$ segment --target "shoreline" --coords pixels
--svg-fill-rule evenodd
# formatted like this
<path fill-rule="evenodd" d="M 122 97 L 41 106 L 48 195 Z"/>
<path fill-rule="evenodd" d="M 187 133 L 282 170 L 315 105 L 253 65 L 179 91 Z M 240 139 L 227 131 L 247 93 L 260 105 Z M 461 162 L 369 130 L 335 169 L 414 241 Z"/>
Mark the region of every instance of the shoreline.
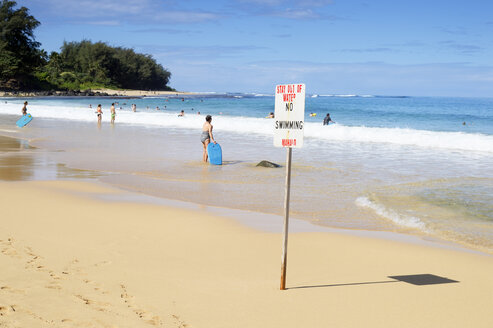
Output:
<path fill-rule="evenodd" d="M 101 89 L 90 89 L 92 90 L 68 91 L 0 91 L 0 97 L 24 98 L 25 97 L 125 97 L 134 98 L 154 96 L 169 96 L 192 95 L 197 94 L 192 92 L 172 91 L 160 91 L 138 90 Z"/>
<path fill-rule="evenodd" d="M 62 172 L 55 174 L 49 174 L 44 176 L 54 176 L 58 175 L 67 177 L 71 177 L 70 170 L 80 172 L 75 175 L 83 180 L 85 176 L 98 177 L 98 173 L 101 174 L 97 179 L 99 183 L 116 188 L 126 192 L 138 194 L 147 199 L 155 198 L 159 204 L 185 204 L 184 207 L 188 209 L 193 208 L 201 208 L 216 214 L 227 217 L 232 217 L 242 224 L 250 228 L 259 229 L 264 232 L 268 232 L 273 233 L 281 231 L 282 223 L 283 218 L 279 215 L 263 211 L 234 207 L 227 207 L 216 204 L 208 204 L 194 201 L 189 199 L 173 198 L 163 196 L 159 196 L 153 193 L 139 191 L 138 189 L 130 188 L 122 186 L 105 178 L 110 177 L 95 169 L 90 169 L 85 173 L 79 173 L 87 170 L 80 168 L 72 168 L 68 165 Z M 386 229 L 367 229 L 359 227 L 342 227 L 334 225 L 329 225 L 317 224 L 307 220 L 297 219 L 293 217 L 289 219 L 296 223 L 289 224 L 293 227 L 297 227 L 292 232 L 329 232 L 347 234 L 355 236 L 370 237 L 426 245 L 432 247 L 445 248 L 493 256 L 487 250 L 458 242 L 411 231 L 403 232 L 394 231 Z M 256 219 L 254 223 L 247 218 L 249 213 L 269 219 L 270 223 Z M 10 133 L 2 134 L 5 138 L 28 141 L 30 147 L 39 148 L 32 146 L 28 139 L 24 139 Z M 56 167 L 61 163 L 52 163 L 52 166 Z"/>
<path fill-rule="evenodd" d="M 222 217 L 236 222 L 245 228 L 252 229 L 259 233 L 264 233 L 281 234 L 283 226 L 283 222 L 284 218 L 280 215 L 241 209 L 209 205 L 155 196 L 140 192 L 127 189 L 108 183 L 101 181 L 96 183 L 109 188 L 114 188 L 121 191 L 127 195 L 127 197 L 121 194 L 113 196 L 105 195 L 99 196 L 95 199 L 117 203 L 134 203 L 155 205 L 187 210 L 202 211 L 212 215 Z M 443 249 L 474 254 L 493 258 L 493 254 L 477 249 L 471 248 L 456 242 L 440 239 L 435 237 L 384 230 L 371 230 L 360 228 L 344 228 L 333 226 L 318 225 L 312 222 L 290 217 L 289 220 L 289 233 L 327 233 L 365 238 L 377 239 L 434 248 Z"/>
<path fill-rule="evenodd" d="M 73 180 L 98 184 L 106 188 L 113 188 L 121 191 L 125 197 L 120 194 L 116 197 L 98 197 L 97 199 L 102 201 L 146 204 L 163 206 L 188 210 L 202 210 L 210 214 L 233 220 L 245 227 L 264 233 L 281 233 L 284 219 L 281 215 L 252 210 L 198 203 L 191 200 L 182 200 L 158 196 L 140 191 L 126 188 L 104 180 L 105 175 L 98 171 L 88 171 L 64 166 L 61 171 L 57 173 L 58 179 L 48 178 L 54 174 L 41 174 L 44 178 L 40 180 L 25 179 L 21 180 L 10 180 L 15 182 L 42 181 L 69 181 Z M 310 221 L 290 217 L 290 233 L 332 233 L 367 238 L 372 238 L 418 245 L 429 247 L 483 255 L 493 257 L 491 253 L 479 248 L 470 247 L 461 243 L 426 235 L 407 232 L 408 233 L 386 230 L 343 227 L 316 224 Z M 23 150 L 32 150 L 38 148 L 30 145 L 29 141 L 12 135 L 8 135 L 0 133 L 0 142 L 2 137 L 13 140 L 22 141 L 27 141 L 27 146 L 23 143 Z M 59 169 L 59 163 L 51 163 L 50 165 Z M 4 181 L 5 173 L 0 178 L 0 182 Z"/>
<path fill-rule="evenodd" d="M 287 290 L 279 291 L 279 277 L 281 246 L 281 229 L 261 229 L 281 224 L 266 221 L 283 219 L 278 216 L 171 201 L 125 190 L 98 180 L 84 178 L 84 174 L 72 175 L 66 167 L 67 179 L 57 174 L 55 180 L 0 181 L 0 225 L 0 264 L 3 273 L 0 279 L 0 325 L 40 326 L 48 323 L 54 327 L 78 326 L 165 327 L 298 327 L 302 326 L 379 327 L 397 324 L 402 327 L 490 327 L 493 323 L 491 289 L 493 258 L 489 255 L 421 239 L 417 236 L 388 234 L 398 240 L 389 239 L 376 232 L 329 229 L 311 231 L 318 226 L 292 219 L 288 255 Z M 10 144 L 6 146 L 20 151 L 26 166 L 26 144 Z M 10 165 L 16 166 L 16 161 L 6 161 Z"/>

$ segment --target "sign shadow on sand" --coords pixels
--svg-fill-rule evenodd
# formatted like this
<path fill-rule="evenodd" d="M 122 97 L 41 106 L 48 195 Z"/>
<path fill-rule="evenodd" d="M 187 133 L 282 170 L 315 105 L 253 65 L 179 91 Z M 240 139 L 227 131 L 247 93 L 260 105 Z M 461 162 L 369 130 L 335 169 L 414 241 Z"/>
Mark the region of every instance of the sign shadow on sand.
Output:
<path fill-rule="evenodd" d="M 447 278 L 431 274 L 415 274 L 413 275 L 387 276 L 393 280 L 390 280 L 363 282 L 346 283 L 334 284 L 320 285 L 291 287 L 286 289 L 296 289 L 313 288 L 330 287 L 351 286 L 360 285 L 377 284 L 394 283 L 403 282 L 411 284 L 416 286 L 431 285 L 443 284 L 452 283 L 459 283 L 459 281 L 454 280 Z"/>

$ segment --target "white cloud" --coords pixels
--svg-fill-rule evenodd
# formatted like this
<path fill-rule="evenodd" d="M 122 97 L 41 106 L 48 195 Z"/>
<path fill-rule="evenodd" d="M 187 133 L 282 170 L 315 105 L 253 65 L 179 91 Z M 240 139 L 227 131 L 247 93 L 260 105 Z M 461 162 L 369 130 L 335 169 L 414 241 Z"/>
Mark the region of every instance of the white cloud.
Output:
<path fill-rule="evenodd" d="M 80 19 L 87 19 L 91 23 L 104 20 L 121 22 L 125 21 L 142 22 L 140 23 L 158 22 L 162 24 L 175 23 L 189 23 L 218 20 L 221 16 L 218 14 L 205 11 L 199 9 L 195 10 L 182 10 L 176 5 L 166 5 L 162 2 L 147 0 L 82 0 L 78 1 L 72 0 L 45 0 L 42 5 L 44 10 L 49 12 L 59 20 L 64 20 L 70 22 L 80 23 Z M 33 0 L 33 2 L 42 2 L 39 0 Z"/>
<path fill-rule="evenodd" d="M 237 0 L 236 3 L 237 7 L 243 12 L 250 15 L 263 16 L 272 16 L 281 17 L 289 19 L 301 20 L 312 19 L 334 19 L 335 17 L 327 15 L 322 9 L 333 3 L 331 0 L 250 0 Z"/>
<path fill-rule="evenodd" d="M 311 93 L 328 94 L 365 94 L 407 96 L 489 96 L 493 86 L 493 66 L 476 66 L 464 63 L 446 64 L 394 65 L 383 63 L 333 63 L 264 61 L 251 63 L 247 65 L 235 66 L 213 62 L 175 61 L 167 57 L 168 68 L 173 72 L 172 86 L 182 90 L 226 91 L 237 92 L 268 92 L 273 89 L 274 85 L 281 83 L 302 82 L 306 84 Z M 220 78 L 211 80 L 209 76 L 220 76 Z M 236 78 L 241 75 L 241 79 Z"/>
<path fill-rule="evenodd" d="M 68 0 L 47 0 L 48 5 L 53 10 L 63 14 L 62 17 L 65 16 L 88 17 L 94 16 L 98 17 L 106 15 L 112 17 L 123 14 L 130 15 L 138 15 L 148 10 L 153 4 L 148 0 L 106 0 L 102 1 L 92 0 L 82 0 L 78 1 Z"/>
<path fill-rule="evenodd" d="M 278 7 L 276 6 L 293 7 L 302 8 L 321 7 L 326 6 L 332 4 L 333 0 L 297 0 L 299 1 L 293 0 L 237 0 L 238 3 L 249 3 L 258 5 L 263 6 Z"/>
<path fill-rule="evenodd" d="M 321 17 L 320 16 L 320 15 L 315 13 L 311 10 L 309 9 L 301 10 L 289 9 L 289 8 L 285 10 L 278 13 L 273 14 L 273 15 L 286 18 L 293 19 L 309 19 L 313 18 L 313 19 Z"/>

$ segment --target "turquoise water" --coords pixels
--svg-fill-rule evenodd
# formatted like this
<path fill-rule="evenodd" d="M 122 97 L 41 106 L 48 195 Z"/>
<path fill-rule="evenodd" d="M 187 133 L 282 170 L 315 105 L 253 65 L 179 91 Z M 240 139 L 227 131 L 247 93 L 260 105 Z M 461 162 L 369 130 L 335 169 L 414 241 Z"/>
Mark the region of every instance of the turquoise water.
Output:
<path fill-rule="evenodd" d="M 318 95 L 306 97 L 304 148 L 293 150 L 292 216 L 319 224 L 347 228 L 389 230 L 438 237 L 493 253 L 493 98 L 440 98 Z M 53 160 L 74 168 L 105 172 L 103 181 L 125 188 L 162 197 L 276 214 L 282 214 L 284 170 L 258 169 L 255 164 L 264 159 L 284 164 L 286 150 L 273 147 L 273 120 L 264 117 L 274 110 L 274 97 L 269 95 L 223 94 L 208 95 L 127 99 L 97 98 L 60 98 L 30 99 L 29 110 L 35 119 L 26 129 L 18 130 L 10 124 L 21 111 L 23 99 L 5 99 L 0 104 L 0 133 L 31 139 L 34 145 L 57 151 L 50 155 Z M 202 147 L 198 139 L 205 114 L 212 114 L 215 137 L 222 145 L 225 164 L 221 168 L 205 166 L 200 163 Z M 109 124 L 109 104 L 118 101 L 115 127 Z M 103 105 L 103 124 L 98 128 L 94 109 L 99 102 Z M 336 124 L 324 127 L 321 122 L 328 111 Z M 130 106 L 137 103 L 137 113 L 132 112 Z M 186 112 L 185 118 L 176 116 L 182 110 Z"/>
<path fill-rule="evenodd" d="M 317 123 L 322 121 L 326 113 L 330 113 L 334 121 L 346 126 L 357 126 L 391 128 L 404 128 L 433 131 L 479 133 L 493 135 L 493 98 L 456 98 L 434 97 L 394 97 L 372 96 L 320 96 L 316 97 L 310 96 L 306 97 L 305 121 Z M 89 98 L 40 98 L 31 100 L 31 105 L 42 104 L 48 104 L 56 106 L 67 104 L 81 108 L 86 108 L 90 103 L 95 108 L 99 102 L 108 110 L 111 103 L 117 101 L 122 110 L 129 111 L 131 104 L 136 104 L 139 112 L 155 112 L 158 106 L 162 112 L 178 112 L 183 110 L 188 114 L 194 114 L 199 111 L 213 115 L 221 114 L 227 116 L 261 118 L 274 111 L 274 105 L 273 96 L 236 94 L 232 95 L 183 96 L 165 97 L 149 97 L 137 99 Z M 22 101 L 8 100 L 19 105 Z M 317 113 L 316 117 L 310 117 L 309 113 Z"/>

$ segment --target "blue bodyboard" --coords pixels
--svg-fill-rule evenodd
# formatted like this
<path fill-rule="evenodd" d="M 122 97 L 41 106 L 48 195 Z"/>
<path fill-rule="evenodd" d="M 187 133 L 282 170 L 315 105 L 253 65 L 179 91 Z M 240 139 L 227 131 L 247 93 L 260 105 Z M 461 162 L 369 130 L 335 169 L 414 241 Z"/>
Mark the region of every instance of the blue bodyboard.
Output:
<path fill-rule="evenodd" d="M 27 113 L 27 114 L 22 116 L 16 123 L 17 126 L 19 127 L 23 127 L 29 123 L 32 119 L 32 118 L 31 114 Z"/>
<path fill-rule="evenodd" d="M 208 144 L 207 149 L 210 164 L 217 165 L 222 165 L 222 150 L 220 145 L 219 144 L 215 144 L 211 142 L 211 143 Z"/>

